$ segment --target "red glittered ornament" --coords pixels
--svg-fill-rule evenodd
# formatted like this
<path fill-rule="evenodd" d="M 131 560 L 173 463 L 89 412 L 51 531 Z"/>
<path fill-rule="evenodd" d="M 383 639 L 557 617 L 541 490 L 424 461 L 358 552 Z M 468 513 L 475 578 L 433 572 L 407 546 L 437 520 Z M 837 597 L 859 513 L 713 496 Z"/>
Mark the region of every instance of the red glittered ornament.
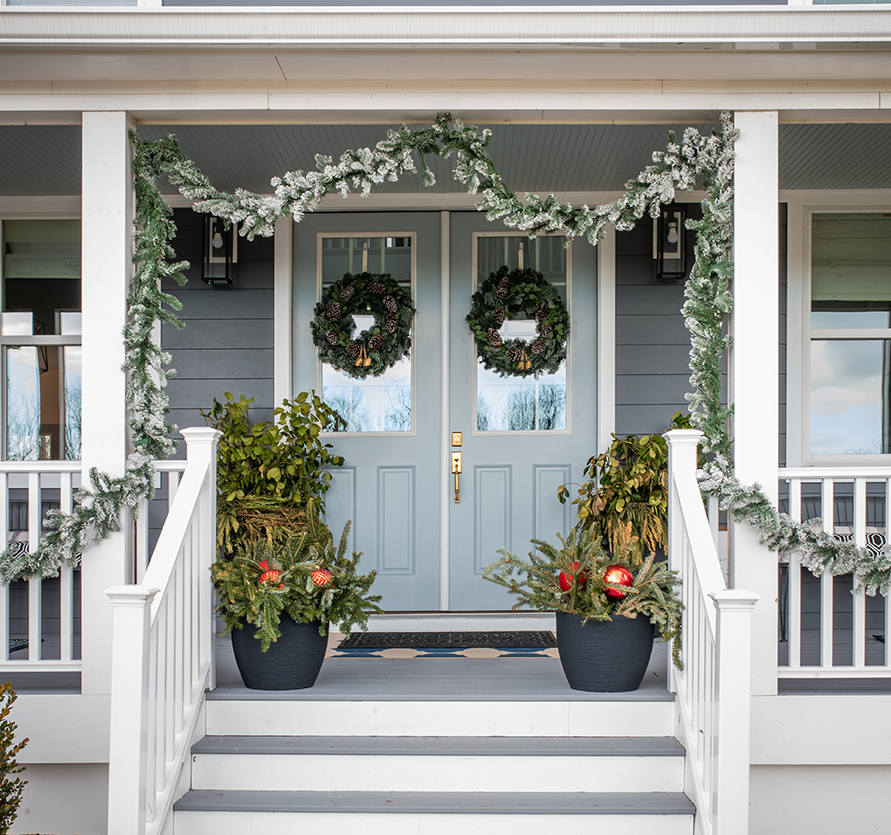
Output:
<path fill-rule="evenodd" d="M 604 582 L 629 587 L 633 585 L 633 575 L 625 566 L 615 564 L 608 566 L 603 576 Z M 623 599 L 628 593 L 615 589 L 607 588 L 604 593 L 609 597 L 617 599 Z"/>
<path fill-rule="evenodd" d="M 579 572 L 579 562 L 572 562 L 570 566 L 571 575 L 561 571 L 558 578 L 559 585 L 563 591 L 569 591 L 573 584 L 577 582 L 582 585 L 586 579 L 585 571 Z"/>
<path fill-rule="evenodd" d="M 331 583 L 332 579 L 332 575 L 330 571 L 323 569 L 319 569 L 311 572 L 311 578 L 316 586 L 325 586 Z"/>

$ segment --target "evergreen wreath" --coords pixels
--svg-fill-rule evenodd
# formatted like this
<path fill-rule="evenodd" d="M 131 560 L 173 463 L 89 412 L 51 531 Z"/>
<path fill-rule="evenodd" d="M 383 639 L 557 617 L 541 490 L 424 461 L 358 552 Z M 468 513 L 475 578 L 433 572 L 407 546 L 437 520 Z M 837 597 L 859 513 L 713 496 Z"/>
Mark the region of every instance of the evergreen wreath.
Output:
<path fill-rule="evenodd" d="M 217 191 L 206 176 L 180 152 L 174 136 L 145 143 L 132 131 L 136 201 L 136 268 L 129 308 L 131 320 L 125 331 L 134 449 L 127 474 L 119 479 L 91 470 L 91 491 L 79 491 L 75 513 L 48 516 L 50 530 L 33 553 L 21 555 L 9 548 L 0 555 L 0 584 L 27 576 L 55 577 L 62 562 L 77 565 L 84 547 L 120 529 L 122 512 L 153 492 L 153 459 L 167 457 L 174 446 L 164 422 L 168 400 L 153 378 L 156 374 L 162 382 L 174 372 L 162 369 L 170 360 L 150 339 L 156 320 L 179 321 L 162 304 L 178 309 L 178 301 L 160 290 L 160 279 L 167 275 L 183 283 L 184 263 L 175 263 L 169 242 L 176 232 L 168 208 L 155 183 L 163 175 L 195 204 L 192 208 L 238 224 L 243 237 L 272 236 L 276 218 L 291 217 L 296 223 L 318 208 L 324 195 L 334 192 L 347 196 L 354 188 L 366 196 L 376 184 L 397 180 L 401 174 L 418 172 L 411 154 L 420 155 L 425 187 L 436 182 L 425 156 L 456 157 L 452 175 L 472 194 L 481 195 L 476 209 L 532 236 L 562 231 L 568 238 L 583 236 L 596 245 L 608 224 L 624 232 L 646 213 L 657 218 L 662 205 L 673 201 L 677 190 L 690 191 L 702 182 L 706 190 L 702 221 L 687 221 L 687 228 L 696 231 L 696 260 L 686 284 L 683 314 L 691 335 L 689 408 L 692 423 L 704 431 L 703 451 L 715 453 L 699 483 L 703 492 L 720 496 L 723 506 L 758 530 L 763 543 L 780 554 L 798 549 L 802 564 L 816 574 L 854 574 L 854 587 L 887 596 L 891 588 L 891 542 L 876 559 L 869 551 L 824 534 L 819 519 L 799 524 L 773 506 L 759 485 L 743 486 L 734 475 L 727 425 L 733 407 L 721 402 L 721 358 L 731 341 L 721 328 L 732 308 L 733 264 L 729 257 L 732 235 L 734 144 L 738 134 L 729 113 L 721 113 L 721 129 L 707 137 L 688 127 L 679 141 L 672 132 L 665 151 L 653 152 L 653 163 L 626 184 L 626 194 L 609 204 L 575 208 L 552 195 L 520 197 L 504 183 L 487 150 L 492 134 L 442 113 L 431 127 L 412 129 L 403 124 L 373 147 L 346 151 L 336 164 L 331 157 L 316 155 L 317 172 L 293 171 L 273 179 L 274 195 L 259 195 L 239 188 L 233 194 Z"/>
<path fill-rule="evenodd" d="M 555 373 L 566 356 L 566 343 L 570 328 L 568 312 L 556 289 L 537 271 L 530 269 L 516 269 L 509 271 L 506 265 L 489 274 L 472 297 L 470 312 L 466 319 L 474 336 L 479 357 L 485 368 L 493 370 L 505 377 L 514 376 L 525 377 L 543 372 Z M 503 339 L 498 330 L 506 319 L 535 319 L 537 336 L 530 344 L 521 338 Z"/>
<path fill-rule="evenodd" d="M 351 377 L 361 379 L 379 376 L 410 352 L 412 319 L 415 312 L 410 291 L 401 285 L 388 274 L 372 274 L 365 272 L 357 274 L 346 273 L 343 278 L 324 289 L 321 300 L 314 309 L 315 317 L 310 324 L 313 340 L 321 360 Z M 374 316 L 373 326 L 355 335 L 356 326 L 353 315 L 368 313 Z"/>

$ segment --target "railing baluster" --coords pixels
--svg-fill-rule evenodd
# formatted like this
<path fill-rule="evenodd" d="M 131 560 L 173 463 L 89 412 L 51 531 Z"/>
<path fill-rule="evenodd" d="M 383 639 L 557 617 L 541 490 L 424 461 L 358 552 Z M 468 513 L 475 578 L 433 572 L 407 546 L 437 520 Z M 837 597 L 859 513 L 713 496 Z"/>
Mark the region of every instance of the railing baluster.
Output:
<path fill-rule="evenodd" d="M 788 648 L 788 664 L 790 668 L 799 668 L 801 663 L 801 568 L 799 551 L 795 550 L 789 556 L 787 580 L 788 588 L 788 608 L 786 621 Z M 792 479 L 789 483 L 789 515 L 795 521 L 801 521 L 801 494 L 802 482 L 798 479 Z"/>
<path fill-rule="evenodd" d="M 853 595 L 852 608 L 852 620 L 853 640 L 852 655 L 854 668 L 865 668 L 866 620 L 866 608 L 865 593 L 861 591 Z M 865 478 L 856 478 L 854 484 L 854 542 L 859 547 L 866 547 L 866 491 L 867 483 Z"/>
<path fill-rule="evenodd" d="M 834 640 L 834 577 L 826 571 L 821 577 L 820 635 L 821 663 L 822 667 L 832 667 L 834 660 L 833 646 Z M 831 536 L 834 532 L 834 479 L 824 479 L 822 483 L 821 504 L 821 513 L 823 525 L 823 530 Z"/>
<path fill-rule="evenodd" d="M 28 652 L 30 661 L 37 661 L 41 659 L 42 653 L 42 580 L 37 577 L 33 577 L 28 580 Z M 31 552 L 37 548 L 40 537 L 41 519 L 40 472 L 29 472 L 28 477 L 28 545 Z"/>
<path fill-rule="evenodd" d="M 0 588 L 0 660 L 7 661 L 9 657 L 9 587 L 5 585 Z M 0 475 L 0 549 L 5 550 L 8 546 L 9 521 L 8 516 L 9 504 L 8 481 L 7 473 L 3 472 Z"/>

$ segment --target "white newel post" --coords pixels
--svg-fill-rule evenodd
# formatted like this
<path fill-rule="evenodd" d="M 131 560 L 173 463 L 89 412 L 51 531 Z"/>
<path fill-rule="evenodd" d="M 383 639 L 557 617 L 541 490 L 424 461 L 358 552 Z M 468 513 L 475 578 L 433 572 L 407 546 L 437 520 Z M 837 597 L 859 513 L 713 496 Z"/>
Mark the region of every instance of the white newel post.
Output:
<path fill-rule="evenodd" d="M 145 828 L 146 806 L 146 772 L 145 739 L 148 718 L 149 646 L 151 604 L 158 590 L 134 586 L 119 586 L 105 590 L 113 613 L 112 627 L 115 637 L 113 658 L 114 684 L 110 707 L 108 810 L 108 832 L 117 835 L 143 835 Z"/>
<path fill-rule="evenodd" d="M 734 304 L 731 327 L 734 342 L 730 354 L 730 397 L 735 409 L 731 434 L 736 475 L 744 485 L 759 483 L 769 499 L 776 504 L 778 493 L 779 368 L 778 243 L 778 116 L 775 111 L 735 113 L 735 123 L 741 134 L 736 146 L 733 255 L 735 263 L 733 284 Z M 746 523 L 731 525 L 730 586 L 750 590 L 761 598 L 752 615 L 752 695 L 775 695 L 777 658 L 777 556 L 759 543 L 757 533 Z"/>
<path fill-rule="evenodd" d="M 753 612 L 758 596 L 747 591 L 731 589 L 710 595 L 717 609 L 716 659 L 717 751 L 714 795 L 716 799 L 716 828 L 718 835 L 748 835 L 749 798 L 750 726 L 751 700 L 749 688 L 752 655 L 751 624 Z"/>
<path fill-rule="evenodd" d="M 82 223 L 83 396 L 82 413 L 83 484 L 88 485 L 88 471 L 93 467 L 117 477 L 125 472 L 127 449 L 127 423 L 125 389 L 123 330 L 126 320 L 126 301 L 132 267 L 132 195 L 131 154 L 127 135 L 130 119 L 125 112 L 83 112 Z M 83 661 L 82 686 L 83 694 L 109 694 L 110 688 L 112 611 L 104 592 L 108 587 L 130 582 L 130 525 L 123 519 L 122 531 L 89 548 L 82 558 L 82 627 Z"/>
<path fill-rule="evenodd" d="M 217 502 L 216 467 L 218 441 L 223 433 L 208 427 L 197 427 L 180 430 L 186 442 L 188 466 L 197 465 L 205 466 L 209 469 L 208 479 L 200 501 L 198 538 L 199 546 L 199 578 L 201 599 L 199 609 L 203 622 L 199 622 L 200 659 L 209 659 L 210 669 L 207 689 L 212 690 L 216 688 L 215 672 L 215 602 L 213 585 L 210 581 L 210 568 L 216 557 L 216 506 Z"/>

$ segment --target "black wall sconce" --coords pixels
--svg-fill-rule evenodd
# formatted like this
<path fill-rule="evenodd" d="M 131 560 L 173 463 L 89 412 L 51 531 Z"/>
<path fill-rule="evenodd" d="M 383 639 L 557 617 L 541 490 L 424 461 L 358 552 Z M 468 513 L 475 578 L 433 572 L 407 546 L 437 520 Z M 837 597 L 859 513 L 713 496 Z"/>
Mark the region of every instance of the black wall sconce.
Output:
<path fill-rule="evenodd" d="M 672 204 L 661 208 L 660 214 L 654 224 L 654 258 L 657 262 L 657 280 L 673 280 L 682 279 L 687 276 L 685 239 L 685 229 L 686 213 L 684 207 Z"/>
<path fill-rule="evenodd" d="M 237 262 L 237 229 L 235 224 L 231 224 L 229 229 L 224 228 L 224 222 L 219 218 L 205 214 L 204 219 L 202 281 L 209 285 L 232 285 L 233 264 Z"/>

